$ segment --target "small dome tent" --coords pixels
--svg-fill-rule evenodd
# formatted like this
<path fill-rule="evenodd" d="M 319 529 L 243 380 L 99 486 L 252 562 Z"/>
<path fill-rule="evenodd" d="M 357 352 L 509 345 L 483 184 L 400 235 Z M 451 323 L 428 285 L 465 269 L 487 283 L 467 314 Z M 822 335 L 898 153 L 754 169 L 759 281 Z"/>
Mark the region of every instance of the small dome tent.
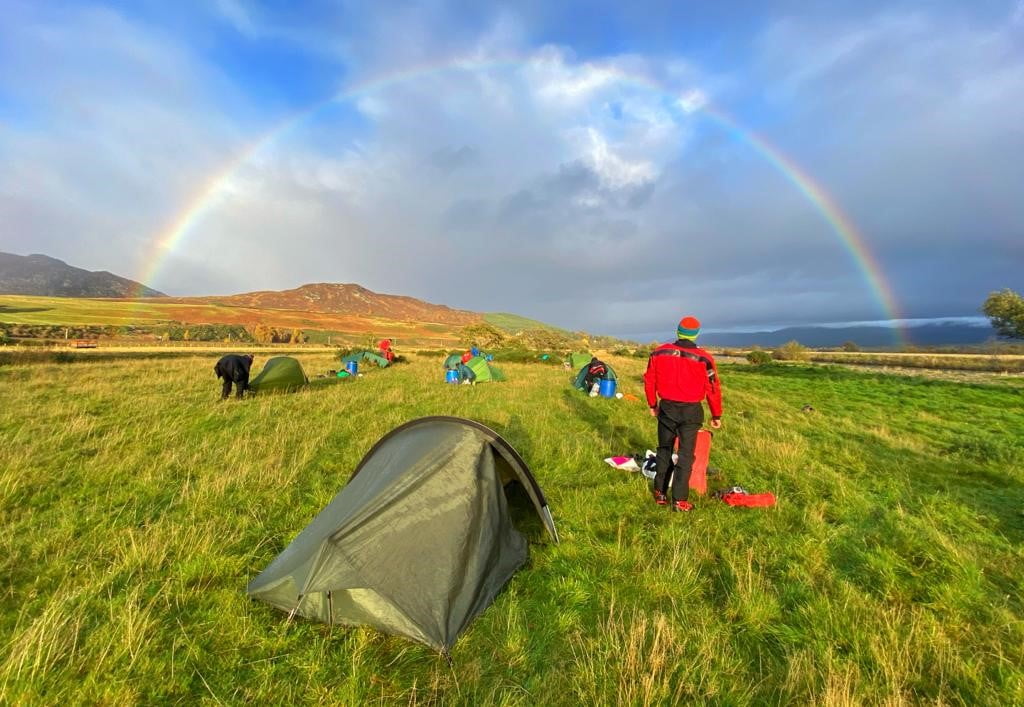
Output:
<path fill-rule="evenodd" d="M 590 363 L 589 357 L 579 370 L 573 384 L 575 388 L 581 391 L 588 392 L 584 383 Z M 602 378 L 608 380 L 617 380 L 617 376 L 614 370 L 610 364 L 603 362 L 606 368 L 607 372 Z"/>
<path fill-rule="evenodd" d="M 406 637 L 446 652 L 472 620 L 484 610 L 527 558 L 527 540 L 513 525 L 506 489 L 518 481 L 550 536 L 557 542 L 557 531 L 542 491 L 521 456 L 493 430 L 473 421 L 451 417 L 426 417 L 401 425 L 381 439 L 360 462 L 349 482 L 273 562 L 248 585 L 248 594 L 284 611 L 329 623 L 370 626 L 385 632 Z"/>
<path fill-rule="evenodd" d="M 375 364 L 381 368 L 386 368 L 391 362 L 386 358 L 370 351 L 363 351 L 355 352 L 345 356 L 341 360 L 343 366 L 350 362 L 355 362 L 359 363 L 364 361 L 368 361 Z"/>
<path fill-rule="evenodd" d="M 566 361 L 572 371 L 573 370 L 577 370 L 582 366 L 589 363 L 592 357 L 592 354 L 588 352 L 576 352 L 568 354 Z"/>
<path fill-rule="evenodd" d="M 297 389 L 307 384 L 308 380 L 298 360 L 287 356 L 280 356 L 269 359 L 260 373 L 249 384 L 250 389 L 258 393 L 279 390 L 287 391 Z"/>
<path fill-rule="evenodd" d="M 492 365 L 482 356 L 476 356 L 466 362 L 465 366 L 472 370 L 475 375 L 475 380 L 477 383 L 491 381 L 502 381 L 506 380 L 504 373 L 498 368 Z"/>
<path fill-rule="evenodd" d="M 463 355 L 455 353 L 448 356 L 445 360 L 445 369 L 458 371 L 460 380 L 470 380 L 478 383 L 492 381 L 505 381 L 506 377 L 500 369 L 493 365 L 483 356 L 478 356 L 470 358 L 463 363 Z"/>

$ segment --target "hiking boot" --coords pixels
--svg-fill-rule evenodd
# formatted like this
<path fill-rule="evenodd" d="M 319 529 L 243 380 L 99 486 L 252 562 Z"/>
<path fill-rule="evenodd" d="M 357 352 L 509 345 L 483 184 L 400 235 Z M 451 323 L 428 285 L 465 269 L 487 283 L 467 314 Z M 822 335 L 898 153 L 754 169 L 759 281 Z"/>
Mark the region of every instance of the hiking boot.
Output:
<path fill-rule="evenodd" d="M 653 493 L 653 497 L 656 504 L 660 506 L 664 506 L 669 504 L 669 501 L 667 497 L 663 492 L 654 489 Z"/>
<path fill-rule="evenodd" d="M 671 509 L 674 512 L 688 512 L 693 510 L 694 506 L 690 503 L 684 500 L 678 500 L 673 503 Z"/>

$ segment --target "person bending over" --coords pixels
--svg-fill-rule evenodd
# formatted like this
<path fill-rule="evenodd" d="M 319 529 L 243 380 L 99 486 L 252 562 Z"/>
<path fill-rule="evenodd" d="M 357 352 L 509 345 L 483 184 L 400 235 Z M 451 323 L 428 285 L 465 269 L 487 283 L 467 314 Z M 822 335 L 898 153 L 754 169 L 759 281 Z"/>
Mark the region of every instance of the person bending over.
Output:
<path fill-rule="evenodd" d="M 216 364 L 214 370 L 218 378 L 223 379 L 222 401 L 230 395 L 232 384 L 235 384 L 237 398 L 241 399 L 248 388 L 250 371 L 253 360 L 253 355 L 240 355 L 233 354 L 223 356 Z"/>

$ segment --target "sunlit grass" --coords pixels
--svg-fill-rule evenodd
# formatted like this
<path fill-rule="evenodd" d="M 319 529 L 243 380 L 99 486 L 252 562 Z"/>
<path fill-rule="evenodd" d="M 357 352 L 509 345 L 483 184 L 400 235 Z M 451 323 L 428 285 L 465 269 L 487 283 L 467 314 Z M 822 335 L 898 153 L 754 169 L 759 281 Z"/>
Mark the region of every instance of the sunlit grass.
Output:
<path fill-rule="evenodd" d="M 1011 704 L 1024 702 L 1024 550 L 1024 417 L 1018 388 L 1000 385 L 961 384 L 805 366 L 723 367 L 727 424 L 714 440 L 712 483 L 774 491 L 780 504 L 771 510 L 733 509 L 701 499 L 696 513 L 671 515 L 650 503 L 643 478 L 604 466 L 608 454 L 641 452 L 654 444 L 654 425 L 642 403 L 588 398 L 569 389 L 567 372 L 552 366 L 503 364 L 508 383 L 446 386 L 438 360 L 423 358 L 346 383 L 220 404 L 210 355 L 197 357 L 0 366 L 0 574 L 4 581 L 0 617 L 0 703 L 252 702 L 257 703 L 665 704 L 677 702 L 871 704 L 917 703 Z M 425 647 L 372 631 L 295 621 L 244 596 L 244 587 L 344 485 L 353 467 L 379 437 L 404 421 L 427 414 L 463 415 L 497 428 L 524 455 L 547 494 L 563 540 L 557 547 L 534 533 L 530 561 L 454 646 L 452 668 Z M 624 390 L 639 396 L 643 360 L 613 359 Z M 338 365 L 328 354 L 299 354 L 310 375 Z"/>

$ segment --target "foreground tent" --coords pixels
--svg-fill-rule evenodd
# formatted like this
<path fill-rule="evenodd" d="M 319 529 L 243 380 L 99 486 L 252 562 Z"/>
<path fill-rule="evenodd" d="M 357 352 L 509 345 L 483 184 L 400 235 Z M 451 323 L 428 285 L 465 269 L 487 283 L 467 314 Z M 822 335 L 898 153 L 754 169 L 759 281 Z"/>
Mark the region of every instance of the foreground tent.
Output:
<path fill-rule="evenodd" d="M 360 362 L 367 361 L 375 364 L 381 368 L 385 368 L 391 363 L 387 359 L 370 351 L 360 351 L 347 355 L 341 359 L 343 365 L 350 362 Z"/>
<path fill-rule="evenodd" d="M 527 558 L 527 540 L 513 525 L 510 508 L 516 508 L 514 490 L 522 491 L 529 514 L 536 513 L 555 543 L 558 535 L 542 491 L 521 456 L 494 431 L 476 422 L 452 417 L 428 417 L 409 422 L 383 437 L 357 466 L 350 481 L 273 562 L 247 586 L 249 595 L 287 612 L 330 623 L 371 626 L 385 632 L 406 637 L 446 652 L 474 618 L 484 610 Z"/>
<path fill-rule="evenodd" d="M 473 371 L 476 383 L 491 381 L 502 381 L 506 380 L 504 373 L 498 368 L 492 365 L 482 356 L 477 356 L 466 362 L 464 365 Z"/>
<path fill-rule="evenodd" d="M 461 354 L 457 353 L 453 353 L 446 357 L 444 364 L 445 368 L 451 370 L 456 370 L 461 363 Z"/>
<path fill-rule="evenodd" d="M 249 382 L 249 387 L 256 392 L 265 392 L 279 390 L 292 390 L 306 385 L 308 380 L 298 360 L 287 356 L 282 356 L 269 359 L 258 376 Z"/>
<path fill-rule="evenodd" d="M 567 359 L 570 369 L 577 370 L 582 366 L 589 363 L 593 356 L 591 353 L 583 352 L 575 352 L 568 355 Z"/>
<path fill-rule="evenodd" d="M 584 365 L 580 369 L 574 381 L 574 387 L 579 390 L 587 392 L 587 390 L 584 383 L 590 363 L 589 357 Z M 603 378 L 607 380 L 617 380 L 617 376 L 610 364 L 603 362 L 607 371 Z"/>

